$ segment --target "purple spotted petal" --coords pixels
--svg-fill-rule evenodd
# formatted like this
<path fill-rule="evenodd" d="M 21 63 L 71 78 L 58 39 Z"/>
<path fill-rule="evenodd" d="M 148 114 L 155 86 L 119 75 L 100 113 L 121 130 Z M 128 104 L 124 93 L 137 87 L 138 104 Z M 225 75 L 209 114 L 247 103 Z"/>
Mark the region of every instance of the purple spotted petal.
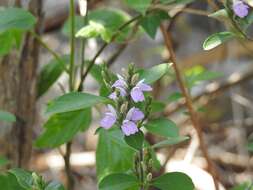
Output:
<path fill-rule="evenodd" d="M 233 4 L 233 8 L 234 12 L 238 17 L 243 18 L 247 16 L 249 12 L 249 6 L 247 5 L 242 1 L 239 0 L 237 1 Z"/>
<path fill-rule="evenodd" d="M 152 87 L 149 85 L 144 83 L 144 80 L 142 80 L 138 82 L 136 86 L 138 87 L 143 91 L 152 91 Z"/>
<path fill-rule="evenodd" d="M 139 87 L 135 87 L 131 90 L 131 94 L 130 92 L 132 98 L 134 102 L 141 102 L 145 100 L 145 99 L 144 95 L 142 91 Z"/>
<path fill-rule="evenodd" d="M 121 128 L 123 132 L 126 136 L 129 136 L 138 132 L 138 129 L 135 123 L 131 121 L 127 120 L 124 120 L 123 122 L 123 126 L 122 124 Z"/>
<path fill-rule="evenodd" d="M 137 108 L 134 107 L 130 109 L 127 114 L 126 117 L 127 120 L 136 121 L 142 120 L 144 117 L 144 115 L 142 111 L 138 108 Z"/>
<path fill-rule="evenodd" d="M 116 121 L 116 118 L 112 113 L 108 112 L 104 115 L 106 116 L 100 121 L 100 126 L 106 129 L 108 129 L 112 127 Z"/>

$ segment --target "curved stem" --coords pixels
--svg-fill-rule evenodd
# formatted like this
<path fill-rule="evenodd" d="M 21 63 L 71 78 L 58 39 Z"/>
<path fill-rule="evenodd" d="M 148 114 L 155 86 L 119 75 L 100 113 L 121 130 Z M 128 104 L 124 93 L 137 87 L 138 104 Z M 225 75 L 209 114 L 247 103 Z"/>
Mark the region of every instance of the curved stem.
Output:
<path fill-rule="evenodd" d="M 199 141 L 200 148 L 207 162 L 209 171 L 213 178 L 216 190 L 219 190 L 219 187 L 217 179 L 217 174 L 211 159 L 210 158 L 207 148 L 204 141 L 204 138 L 201 127 L 199 124 L 199 121 L 198 116 L 193 106 L 193 103 L 190 95 L 186 86 L 182 75 L 176 61 L 176 56 L 174 50 L 172 46 L 171 38 L 169 34 L 163 25 L 160 26 L 163 35 L 166 47 L 170 54 L 170 61 L 174 64 L 171 66 L 173 66 L 179 86 L 184 97 L 186 102 L 186 105 L 188 109 L 193 126 L 195 129 L 197 133 Z"/>
<path fill-rule="evenodd" d="M 129 25 L 142 17 L 142 15 L 139 15 L 135 17 L 130 20 L 119 27 L 117 32 L 113 35 L 110 41 L 111 42 L 105 43 L 104 43 L 95 55 L 93 59 L 92 59 L 87 67 L 86 71 L 83 74 L 81 78 L 81 79 L 80 83 L 78 87 L 78 91 L 82 91 L 83 87 L 83 83 L 88 74 L 92 68 L 96 61 L 96 60 L 108 45 L 114 41 L 120 34 L 120 32 L 124 29 Z"/>
<path fill-rule="evenodd" d="M 65 71 L 67 71 L 67 69 L 65 65 L 59 55 L 53 50 L 43 41 L 39 35 L 32 31 L 29 32 L 33 35 L 33 36 L 41 45 L 43 47 L 51 54 L 52 54 L 52 55 L 55 59 L 61 63 L 64 68 Z"/>

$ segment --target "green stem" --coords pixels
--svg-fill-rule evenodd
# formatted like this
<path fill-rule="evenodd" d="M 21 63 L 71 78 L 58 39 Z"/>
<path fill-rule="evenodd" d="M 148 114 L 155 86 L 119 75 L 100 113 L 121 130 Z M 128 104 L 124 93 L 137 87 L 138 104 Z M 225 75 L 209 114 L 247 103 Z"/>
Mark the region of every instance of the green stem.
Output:
<path fill-rule="evenodd" d="M 85 38 L 81 40 L 81 62 L 80 66 L 81 64 L 80 73 L 80 77 L 82 77 L 84 71 L 85 59 L 85 48 L 86 40 Z M 88 13 L 88 10 L 86 16 L 84 16 L 83 21 L 84 26 L 86 25 L 88 20 L 88 15 L 87 17 Z"/>
<path fill-rule="evenodd" d="M 108 45 L 112 42 L 119 36 L 120 32 L 124 29 L 129 25 L 142 17 L 142 15 L 137 15 L 137 16 L 131 19 L 119 27 L 117 31 L 112 37 L 110 41 L 111 42 L 105 43 L 104 43 L 95 55 L 93 59 L 92 59 L 83 75 L 82 75 L 80 83 L 78 89 L 78 91 L 82 91 L 83 85 L 82 85 L 85 79 L 95 63 L 96 60 Z"/>
<path fill-rule="evenodd" d="M 52 55 L 55 59 L 61 63 L 64 68 L 65 71 L 67 71 L 67 69 L 64 63 L 57 53 L 53 50 L 43 41 L 39 35 L 32 31 L 29 32 L 33 35 L 33 36 L 41 45 L 43 47 L 47 50 L 48 50 L 49 53 L 52 54 Z"/>
<path fill-rule="evenodd" d="M 70 59 L 69 76 L 69 85 L 70 91 L 73 91 L 74 89 L 74 84 L 75 80 L 74 73 L 75 55 L 75 5 L 74 0 L 70 0 L 70 8 L 69 12 L 71 21 L 71 29 L 70 46 Z"/>

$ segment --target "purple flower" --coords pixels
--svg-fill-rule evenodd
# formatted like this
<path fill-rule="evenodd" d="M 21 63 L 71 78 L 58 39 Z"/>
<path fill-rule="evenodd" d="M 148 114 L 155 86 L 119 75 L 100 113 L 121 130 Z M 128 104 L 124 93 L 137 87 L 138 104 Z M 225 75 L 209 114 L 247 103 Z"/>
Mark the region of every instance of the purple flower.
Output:
<path fill-rule="evenodd" d="M 118 91 L 119 89 L 120 95 L 121 96 L 123 97 L 126 96 L 127 93 L 126 92 L 127 84 L 122 76 L 118 75 L 117 74 L 118 80 L 116 80 L 112 86 L 113 87 L 117 89 Z M 109 97 L 110 99 L 114 100 L 118 99 L 117 98 L 116 92 L 114 92 L 110 94 Z"/>
<path fill-rule="evenodd" d="M 113 106 L 109 105 L 107 105 L 108 110 L 105 114 L 104 118 L 100 121 L 100 126 L 106 129 L 108 129 L 112 127 L 115 123 L 117 119 L 117 114 Z"/>
<path fill-rule="evenodd" d="M 138 133 L 138 130 L 137 125 L 133 122 L 128 120 L 124 120 L 122 125 L 121 128 L 123 132 L 126 136 L 129 136 L 136 133 L 137 131 Z"/>
<path fill-rule="evenodd" d="M 121 128 L 123 132 L 126 136 L 129 136 L 136 133 L 137 131 L 138 133 L 138 128 L 135 122 L 142 120 L 144 118 L 144 114 L 143 113 L 140 109 L 134 107 L 132 108 L 131 108 L 128 112 L 126 116 L 126 119 L 124 120 L 122 125 Z"/>
<path fill-rule="evenodd" d="M 144 79 L 140 81 L 136 84 L 136 86 L 131 90 L 131 94 L 130 92 L 132 98 L 134 102 L 141 102 L 145 100 L 145 98 L 143 92 L 150 91 L 152 91 L 152 87 L 144 83 Z"/>
<path fill-rule="evenodd" d="M 243 18 L 247 16 L 249 12 L 249 6 L 242 1 L 240 0 L 236 0 L 238 1 L 234 1 L 233 8 L 234 12 L 238 17 Z"/>
<path fill-rule="evenodd" d="M 128 112 L 126 116 L 126 120 L 134 121 L 138 121 L 143 119 L 144 118 L 144 114 L 143 113 L 140 109 L 134 107 L 132 108 L 128 111 Z"/>

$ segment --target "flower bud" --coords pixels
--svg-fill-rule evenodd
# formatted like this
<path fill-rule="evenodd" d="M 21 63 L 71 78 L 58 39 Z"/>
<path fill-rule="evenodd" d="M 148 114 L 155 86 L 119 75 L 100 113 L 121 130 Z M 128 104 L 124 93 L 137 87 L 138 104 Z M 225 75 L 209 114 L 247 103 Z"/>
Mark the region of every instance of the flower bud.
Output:
<path fill-rule="evenodd" d="M 80 12 L 81 16 L 85 17 L 87 13 L 87 0 L 79 0 L 79 4 Z"/>
<path fill-rule="evenodd" d="M 133 75 L 131 79 L 131 85 L 134 86 L 138 83 L 139 79 L 139 74 L 137 73 Z"/>
<path fill-rule="evenodd" d="M 120 110 L 120 111 L 122 114 L 127 112 L 128 106 L 128 102 L 125 102 L 125 103 L 121 105 Z"/>
<path fill-rule="evenodd" d="M 148 183 L 149 182 L 152 181 L 152 176 L 153 178 L 152 173 L 148 173 L 147 178 Z"/>

